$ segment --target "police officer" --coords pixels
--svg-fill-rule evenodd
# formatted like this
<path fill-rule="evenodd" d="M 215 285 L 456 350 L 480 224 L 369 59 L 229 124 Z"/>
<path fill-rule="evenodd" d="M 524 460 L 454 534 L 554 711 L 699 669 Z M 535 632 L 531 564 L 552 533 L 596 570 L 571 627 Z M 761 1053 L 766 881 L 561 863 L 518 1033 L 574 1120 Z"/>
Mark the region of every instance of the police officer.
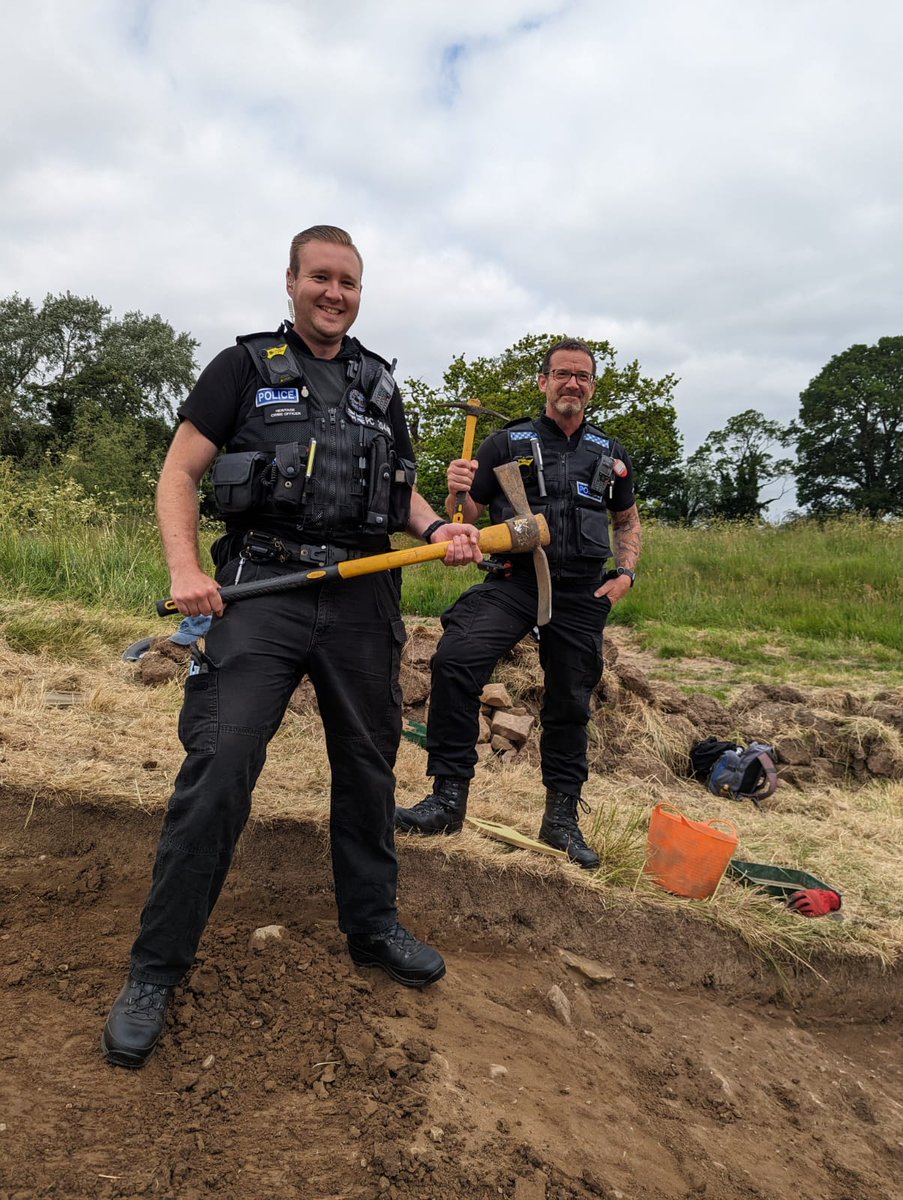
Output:
<path fill-rule="evenodd" d="M 599 856 L 587 845 L 578 823 L 578 807 L 590 811 L 580 794 L 588 775 L 586 730 L 592 693 L 601 676 L 603 631 L 610 609 L 632 587 L 641 547 L 640 523 L 634 496 L 632 463 L 622 445 L 584 418 L 596 387 L 596 363 L 590 347 L 576 339 L 564 339 L 548 348 L 537 380 L 546 408 L 539 418 L 514 421 L 482 442 L 474 461 L 456 460 L 449 465 L 447 509 L 451 514 L 457 493 L 467 492 L 464 520 L 476 522 L 488 505 L 493 523 L 511 517 L 512 511 L 492 474 L 495 466 L 514 460 L 520 462 L 531 510 L 545 514 L 552 535 L 548 552 L 552 582 L 552 619 L 540 632 L 539 651 L 545 685 L 541 716 L 541 762 L 547 802 L 538 838 L 565 852 L 584 869 L 599 866 Z M 396 829 L 424 834 L 453 833 L 461 829 L 476 758 L 480 694 L 499 658 L 535 626 L 537 590 L 531 555 L 514 556 L 467 592 L 442 616 L 443 634 L 433 660 L 427 739 L 427 774 L 434 777 L 433 793 L 411 809 L 396 809 Z M 615 568 L 605 571 L 613 549 Z"/>
<path fill-rule="evenodd" d="M 404 528 L 430 542 L 453 539 L 444 559 L 449 566 L 480 559 L 476 530 L 439 519 L 415 489 L 413 455 L 400 397 L 387 363 L 346 334 L 359 313 L 362 261 L 348 234 L 333 226 L 316 226 L 294 237 L 285 281 L 294 318 L 275 333 L 245 336 L 210 362 L 180 410 L 181 421 L 160 476 L 157 515 L 171 576 L 171 594 L 182 614 L 215 617 L 203 651 L 195 647 L 178 732 L 187 753 L 164 819 L 150 890 L 131 955 L 131 971 L 103 1029 L 102 1051 L 116 1066 L 141 1067 L 158 1041 L 173 988 L 193 962 L 197 946 L 227 874 L 269 743 L 302 676 L 308 674 L 316 691 L 331 767 L 331 852 L 339 921 L 355 964 L 382 967 L 399 983 L 423 988 L 445 974 L 443 958 L 397 923 L 393 765 L 401 734 L 400 652 L 405 638 L 395 577 L 382 573 L 255 597 L 225 608 L 218 588 L 387 550 L 391 531 Z M 213 549 L 216 581 L 198 564 L 198 484 L 215 459 L 212 486 L 227 529 Z"/>

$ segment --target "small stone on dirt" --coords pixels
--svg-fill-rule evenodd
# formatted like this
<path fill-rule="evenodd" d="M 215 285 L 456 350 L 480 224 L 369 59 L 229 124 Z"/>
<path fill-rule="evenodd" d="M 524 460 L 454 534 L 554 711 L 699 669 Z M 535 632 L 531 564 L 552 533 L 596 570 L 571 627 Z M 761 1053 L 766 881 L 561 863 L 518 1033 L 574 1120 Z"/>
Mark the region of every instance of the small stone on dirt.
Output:
<path fill-rule="evenodd" d="M 594 960 L 578 955 L 564 949 L 559 949 L 559 953 L 565 964 L 578 971 L 588 979 L 595 983 L 612 982 L 616 977 L 615 972 Z"/>
<path fill-rule="evenodd" d="M 249 944 L 252 949 L 259 950 L 263 949 L 269 941 L 281 941 L 286 939 L 288 935 L 287 929 L 281 925 L 276 924 L 256 928 L 250 936 Z"/>
<path fill-rule="evenodd" d="M 512 704 L 510 696 L 504 685 L 497 683 L 489 683 L 484 688 L 480 696 L 480 703 L 488 706 L 492 708 L 510 708 Z"/>
<path fill-rule="evenodd" d="M 552 986 L 547 995 L 547 1000 L 554 1016 L 563 1024 L 567 1026 L 571 1026 L 571 1007 L 568 999 L 560 987 L 557 984 Z"/>

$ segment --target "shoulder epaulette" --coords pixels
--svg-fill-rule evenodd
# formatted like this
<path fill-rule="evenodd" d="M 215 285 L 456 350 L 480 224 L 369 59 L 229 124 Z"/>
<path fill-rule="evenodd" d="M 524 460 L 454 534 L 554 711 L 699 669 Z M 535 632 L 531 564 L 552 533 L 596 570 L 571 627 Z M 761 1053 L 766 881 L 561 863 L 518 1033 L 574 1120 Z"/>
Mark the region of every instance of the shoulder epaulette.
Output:
<path fill-rule="evenodd" d="M 361 344 L 358 339 L 349 336 L 348 341 L 353 344 L 357 351 L 363 355 L 376 360 L 391 371 L 394 365 L 380 355 Z"/>

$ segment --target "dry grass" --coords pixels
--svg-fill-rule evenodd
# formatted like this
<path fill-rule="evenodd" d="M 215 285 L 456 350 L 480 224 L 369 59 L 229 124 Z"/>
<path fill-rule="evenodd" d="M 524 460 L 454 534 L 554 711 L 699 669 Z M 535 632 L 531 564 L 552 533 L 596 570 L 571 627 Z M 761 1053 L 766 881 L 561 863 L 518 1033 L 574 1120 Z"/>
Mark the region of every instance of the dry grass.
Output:
<path fill-rule="evenodd" d="M 903 889 L 898 850 L 903 841 L 903 784 L 873 783 L 856 790 L 838 787 L 782 788 L 771 811 L 719 800 L 685 779 L 685 744 L 651 707 L 634 704 L 627 715 L 631 737 L 662 764 L 664 783 L 630 777 L 594 775 L 584 792 L 594 811 L 581 824 L 604 860 L 600 872 L 583 872 L 547 857 L 507 848 L 468 829 L 455 838 L 421 839 L 420 852 L 446 857 L 463 855 L 498 870 L 525 872 L 538 878 L 560 879 L 563 870 L 572 885 L 594 889 L 602 906 L 615 902 L 648 906 L 679 905 L 700 921 L 714 922 L 774 962 L 812 961 L 823 956 L 870 957 L 888 965 L 899 961 L 903 944 Z M 63 662 L 47 653 L 21 652 L 0 641 L 0 782 L 38 798 L 100 803 L 158 812 L 164 808 L 183 755 L 175 733 L 182 688 L 174 682 L 151 690 L 140 685 L 135 667 L 118 659 L 123 645 L 147 630 L 124 621 L 103 628 L 83 659 Z M 776 902 L 726 881 L 712 901 L 686 901 L 666 895 L 642 871 L 650 808 L 666 800 L 694 819 L 727 818 L 738 827 L 738 857 L 807 870 L 844 892 L 844 922 L 804 920 Z M 273 743 L 255 797 L 254 820 L 265 823 L 281 818 L 328 819 L 329 768 L 317 713 L 289 712 Z M 543 792 L 537 768 L 524 765 L 480 765 L 471 793 L 473 815 L 511 825 L 535 837 L 542 816 Z M 397 765 L 399 803 L 414 804 L 428 791 L 423 750 L 403 739 Z M 900 738 L 867 717 L 849 718 L 849 732 L 868 746 L 880 735 L 899 754 Z M 522 695 L 538 686 L 522 660 L 516 659 L 502 673 L 511 690 Z M 76 692 L 81 701 L 65 708 L 46 702 L 50 692 Z M 27 614 L 34 628 L 41 624 L 34 612 Z M 70 611 L 70 626 L 80 624 Z"/>

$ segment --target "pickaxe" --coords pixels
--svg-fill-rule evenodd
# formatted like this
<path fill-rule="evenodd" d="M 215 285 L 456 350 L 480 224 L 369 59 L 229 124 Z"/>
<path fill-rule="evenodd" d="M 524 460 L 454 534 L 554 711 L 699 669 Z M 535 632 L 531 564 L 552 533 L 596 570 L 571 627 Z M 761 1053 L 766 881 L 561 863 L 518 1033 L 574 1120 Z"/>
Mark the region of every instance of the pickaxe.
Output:
<path fill-rule="evenodd" d="M 487 554 L 532 552 L 537 572 L 539 599 L 537 624 L 546 624 L 551 617 L 551 584 L 547 560 L 541 547 L 549 543 L 550 535 L 544 516 L 530 512 L 517 463 L 508 463 L 494 470 L 516 515 L 499 524 L 488 526 L 479 531 L 480 550 Z M 219 592 L 223 601 L 229 602 L 334 580 L 351 578 L 445 557 L 448 541 L 342 561 L 326 567 L 319 567 L 261 580 L 224 586 Z M 157 614 L 161 616 L 177 615 L 178 610 L 173 600 L 169 598 L 156 601 Z"/>
<path fill-rule="evenodd" d="M 504 415 L 482 406 L 478 400 L 472 399 L 465 401 L 447 401 L 441 407 L 460 409 L 466 413 L 465 428 L 465 435 L 461 458 L 469 462 L 472 458 L 477 420 L 483 416 L 491 416 L 503 421 L 508 420 Z M 452 519 L 452 523 L 464 523 L 463 509 L 467 493 L 462 491 L 456 494 L 456 504 Z"/>

